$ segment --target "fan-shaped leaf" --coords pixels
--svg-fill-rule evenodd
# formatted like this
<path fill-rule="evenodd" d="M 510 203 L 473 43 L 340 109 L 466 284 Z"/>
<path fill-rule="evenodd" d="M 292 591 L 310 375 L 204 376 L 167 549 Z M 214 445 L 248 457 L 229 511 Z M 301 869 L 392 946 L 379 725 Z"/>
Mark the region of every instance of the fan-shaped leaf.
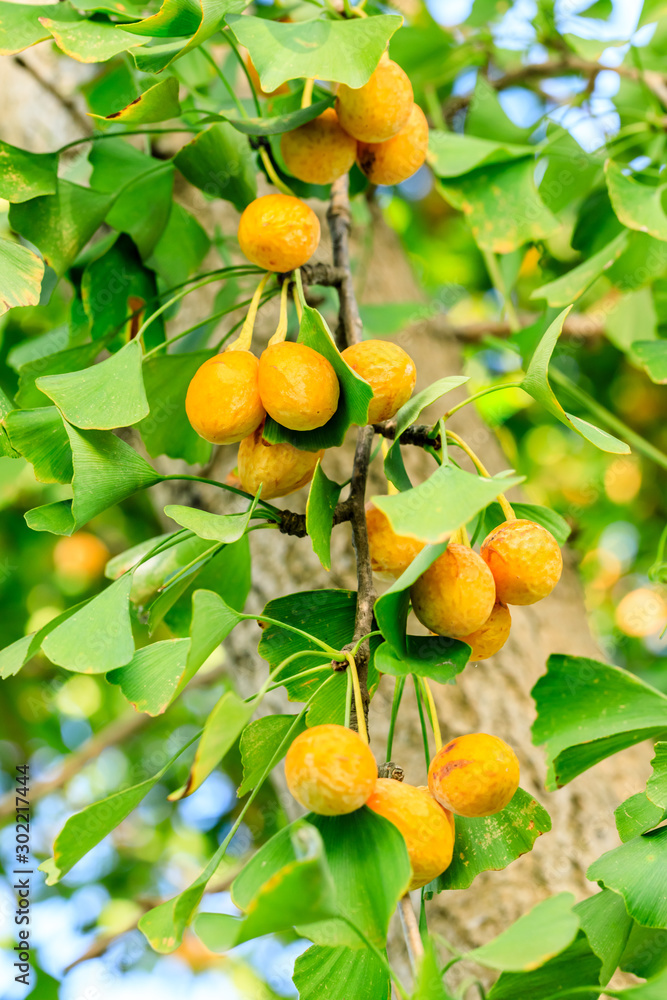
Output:
<path fill-rule="evenodd" d="M 39 304 L 41 285 L 45 269 L 43 261 L 28 248 L 16 242 L 0 238 L 0 316 L 12 308 Z"/>
<path fill-rule="evenodd" d="M 0 197 L 14 203 L 23 202 L 42 195 L 49 195 L 56 193 L 57 179 L 58 157 L 56 153 L 38 154 L 12 146 L 4 142 L 0 142 Z"/>
<path fill-rule="evenodd" d="M 149 410 L 143 383 L 142 370 L 142 352 L 140 343 L 133 339 L 119 351 L 98 364 L 73 373 L 43 376 L 36 380 L 37 387 L 54 402 L 69 423 L 83 429 L 111 429 L 134 424 L 147 415 Z"/>
<path fill-rule="evenodd" d="M 296 78 L 313 78 L 343 83 L 357 89 L 367 82 L 385 49 L 390 38 L 401 25 L 401 17 L 393 15 L 384 15 L 348 20 L 327 20 L 320 18 L 292 23 L 285 23 L 263 18 L 230 14 L 226 19 L 238 42 L 248 49 L 265 92 L 271 92 L 288 80 Z"/>
<path fill-rule="evenodd" d="M 122 123 L 140 124 L 162 122 L 181 115 L 181 107 L 178 99 L 179 85 L 177 77 L 167 77 L 145 91 L 138 97 L 121 109 L 106 115 L 102 115 L 90 113 L 90 116 L 107 125 Z"/>
<path fill-rule="evenodd" d="M 547 788 L 552 790 L 563 785 L 608 756 L 644 740 L 667 732 L 667 697 L 625 670 L 587 658 L 552 654 L 547 663 L 547 673 L 539 679 L 531 692 L 536 704 L 537 718 L 533 726 L 533 740 L 537 745 L 545 743 L 549 768 L 546 781 Z"/>
<path fill-rule="evenodd" d="M 537 837 L 551 829 L 551 820 L 545 809 L 530 795 L 519 788 L 508 806 L 494 815 L 482 818 L 472 819 L 456 816 L 454 854 L 450 867 L 428 886 L 429 891 L 440 892 L 446 889 L 466 889 L 482 871 L 503 869 L 524 854 L 531 850 Z"/>
<path fill-rule="evenodd" d="M 103 673 L 128 663 L 134 654 L 134 645 L 129 610 L 129 596 L 132 576 L 128 574 L 111 584 L 74 614 L 47 635 L 42 644 L 43 653 L 53 662 L 73 672 L 82 673 Z"/>

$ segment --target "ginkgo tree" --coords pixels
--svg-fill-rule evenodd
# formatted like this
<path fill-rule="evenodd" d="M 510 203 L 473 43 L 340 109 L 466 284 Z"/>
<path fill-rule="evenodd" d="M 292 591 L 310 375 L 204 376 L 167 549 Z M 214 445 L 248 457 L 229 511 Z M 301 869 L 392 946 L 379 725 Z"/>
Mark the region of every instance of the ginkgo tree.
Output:
<path fill-rule="evenodd" d="M 65 488 L 24 515 L 30 530 L 73 539 L 93 518 L 157 485 L 187 481 L 211 486 L 230 501 L 225 513 L 172 502 L 159 512 L 170 527 L 106 561 L 106 585 L 0 651 L 0 675 L 11 679 L 38 655 L 69 674 L 103 675 L 127 702 L 152 720 L 168 712 L 217 648 L 244 620 L 260 623 L 265 680 L 250 698 L 226 689 L 199 732 L 171 748 L 157 768 L 68 817 L 40 868 L 53 887 L 164 782 L 174 802 L 191 796 L 237 747 L 243 766 L 238 815 L 203 870 L 182 892 L 146 910 L 138 926 L 155 952 L 172 953 L 190 926 L 213 953 L 267 934 L 295 931 L 312 944 L 297 960 L 293 979 L 300 998 L 450 1000 L 474 985 L 489 1000 L 578 996 L 653 1000 L 666 994 L 667 843 L 667 695 L 620 667 L 554 651 L 535 689 L 534 741 L 546 749 L 549 789 L 560 788 L 607 757 L 649 738 L 657 741 L 647 788 L 623 802 L 615 817 L 622 845 L 596 859 L 587 873 L 599 890 L 581 901 L 568 892 L 548 897 L 491 941 L 461 954 L 429 930 L 429 904 L 435 895 L 469 888 L 480 873 L 510 866 L 550 829 L 549 813 L 519 784 L 521 760 L 493 733 L 443 740 L 432 689 L 500 650 L 511 629 L 510 606 L 546 601 L 559 579 L 570 524 L 553 509 L 504 496 L 523 479 L 512 470 L 491 476 L 477 451 L 448 425 L 453 413 L 492 394 L 521 389 L 574 439 L 614 456 L 637 451 L 664 473 L 667 458 L 551 360 L 562 333 L 594 302 L 611 312 L 623 295 L 640 307 L 649 293 L 654 323 L 631 320 L 616 346 L 657 385 L 666 382 L 664 275 L 667 268 L 667 216 L 664 208 L 665 26 L 660 5 L 645 0 L 642 22 L 658 24 L 649 42 L 619 57 L 618 128 L 603 147 L 587 153 L 554 117 L 540 86 L 548 78 L 575 76 L 587 96 L 604 68 L 597 42 L 563 30 L 553 3 L 540 2 L 530 25 L 541 57 L 526 59 L 493 37 L 500 4 L 479 0 L 457 32 L 441 28 L 421 6 L 399 14 L 370 2 L 258 6 L 248 12 L 244 0 L 27 4 L 2 2 L 0 50 L 8 55 L 49 39 L 66 58 L 96 66 L 84 87 L 94 131 L 56 150 L 36 153 L 0 141 L 0 196 L 9 202 L 8 233 L 0 241 L 0 301 L 4 311 L 33 306 L 44 322 L 0 391 L 1 455 L 30 462 L 38 482 Z M 513 372 L 450 402 L 468 379 L 443 372 L 413 395 L 417 373 L 408 352 L 364 331 L 353 279 L 349 238 L 356 210 L 420 170 L 431 179 L 433 197 L 462 217 L 501 304 Z M 251 576 L 249 533 L 268 530 L 294 535 L 330 570 L 332 532 L 351 523 L 358 589 L 303 590 L 271 600 L 259 615 L 245 611 Z M 241 867 L 230 886 L 238 916 L 207 912 L 205 892 L 221 869 L 236 832 L 285 757 L 287 785 L 307 813 L 281 825 Z M 401 785 L 402 769 L 390 759 L 407 678 L 414 683 L 426 755 L 422 787 Z M 221 266 L 202 271 L 212 236 L 173 194 L 186 181 L 208 199 L 228 202 L 242 217 L 215 238 Z M 395 680 L 388 747 L 379 751 L 369 731 L 369 705 L 384 674 Z M 504 114 L 497 93 L 524 85 L 541 105 L 538 123 L 522 129 Z M 402 981 L 387 949 L 389 922 L 399 907 L 414 967 L 412 981 Z M 217 290 L 213 311 L 193 325 L 175 332 L 183 300 L 210 284 Z M 237 473 L 224 482 L 210 479 L 212 448 L 239 444 Z M 356 441 L 346 482 L 325 474 L 326 451 Z M 279 324 L 268 346 L 257 344 L 256 319 L 274 298 L 279 302 Z M 268 692 L 281 688 L 298 712 L 256 716 Z M 419 447 L 433 461 L 431 474 L 415 483 L 405 452 Z M 305 514 L 273 502 L 307 486 Z M 388 491 L 369 496 L 370 462 L 381 465 Z M 647 980 L 630 988 L 607 986 L 618 968 Z M 68 302 L 65 323 L 53 327 L 49 296 Z M 542 263 L 528 290 L 518 283 L 527 259 Z M 332 257 L 318 250 L 325 209 Z M 373 573 L 387 573 L 392 583 L 377 597 Z M 471 94 L 459 85 L 470 69 L 479 70 Z M 456 979 L 459 964 L 475 969 L 473 980 Z M 587 13 L 592 19 L 609 16 L 604 2 Z M 655 580 L 665 580 L 665 563 L 657 558 Z M 571 252 L 554 249 L 564 232 Z"/>

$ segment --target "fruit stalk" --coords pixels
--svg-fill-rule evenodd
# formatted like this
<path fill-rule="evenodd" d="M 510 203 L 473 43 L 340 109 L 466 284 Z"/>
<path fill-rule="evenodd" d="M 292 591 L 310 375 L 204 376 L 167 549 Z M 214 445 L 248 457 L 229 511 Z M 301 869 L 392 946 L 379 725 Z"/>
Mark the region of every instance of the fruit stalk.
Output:
<path fill-rule="evenodd" d="M 424 950 L 417 921 L 409 894 L 405 894 L 399 902 L 399 912 L 406 942 L 409 950 L 411 963 L 414 970 L 419 960 L 424 955 Z"/>

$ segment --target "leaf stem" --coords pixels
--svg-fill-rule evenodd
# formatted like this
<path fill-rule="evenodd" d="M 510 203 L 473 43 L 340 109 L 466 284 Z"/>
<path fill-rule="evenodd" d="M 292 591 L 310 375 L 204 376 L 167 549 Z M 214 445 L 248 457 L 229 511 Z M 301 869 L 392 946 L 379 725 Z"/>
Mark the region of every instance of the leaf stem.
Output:
<path fill-rule="evenodd" d="M 228 484 L 211 479 L 194 475 L 184 474 L 171 474 L 162 477 L 162 481 L 193 481 L 208 485 L 214 486 L 235 494 L 251 501 L 255 499 L 252 495 Z M 280 510 L 267 502 L 260 499 L 259 504 L 265 508 L 269 515 L 273 516 L 279 521 L 282 514 Z"/>
<path fill-rule="evenodd" d="M 634 431 L 577 385 L 567 376 L 552 366 L 549 373 L 552 381 L 559 385 L 575 400 L 579 403 L 592 415 L 616 433 L 620 435 L 627 444 L 631 445 L 662 468 L 667 469 L 667 455 Z"/>
<path fill-rule="evenodd" d="M 223 30 L 223 35 L 230 45 L 234 52 L 249 85 L 256 111 L 258 117 L 261 117 L 261 108 L 256 90 L 248 68 L 240 53 L 236 40 L 228 27 Z"/>
<path fill-rule="evenodd" d="M 505 285 L 496 255 L 491 251 L 480 248 L 492 283 L 502 300 L 506 317 L 512 332 L 518 332 L 521 328 L 521 324 L 519 319 L 509 292 Z"/>
<path fill-rule="evenodd" d="M 171 134 L 182 132 L 191 133 L 198 133 L 200 129 L 184 126 L 172 129 L 158 128 L 152 128 L 136 130 L 128 130 L 120 132 L 108 132 L 86 136 L 73 140 L 53 151 L 58 155 L 67 150 L 81 144 L 108 139 L 121 138 L 125 136 L 136 135 Z"/>
<path fill-rule="evenodd" d="M 205 45 L 201 45 L 200 50 L 209 63 L 212 65 L 216 73 L 220 79 L 242 117 L 249 118 L 245 108 L 219 66 L 212 55 L 207 49 Z"/>
<path fill-rule="evenodd" d="M 136 335 L 138 339 L 142 337 L 145 331 L 152 322 L 172 305 L 190 293 L 216 280 L 220 280 L 228 273 L 232 270 L 236 272 L 239 268 L 223 268 L 220 272 L 208 276 L 194 283 L 187 288 L 183 288 L 163 304 L 148 317 L 140 327 Z M 256 270 L 245 272 L 249 274 L 255 274 Z"/>
<path fill-rule="evenodd" d="M 436 753 L 441 749 L 443 743 L 439 721 L 437 714 L 435 703 L 431 689 L 427 679 L 422 676 L 421 682 L 427 702 L 434 739 Z"/>
<path fill-rule="evenodd" d="M 388 973 L 394 985 L 402 1000 L 409 1000 L 408 994 L 390 965 L 386 956 L 347 916 L 341 914 L 340 919 L 350 927 L 379 960 Z"/>
<path fill-rule="evenodd" d="M 509 388 L 521 388 L 521 381 L 498 383 L 480 390 L 452 407 L 443 414 L 442 420 L 446 421 L 455 413 L 467 405 L 493 392 Z"/>
<path fill-rule="evenodd" d="M 366 641 L 373 637 L 382 635 L 382 632 L 378 630 L 372 631 L 363 636 L 356 642 L 351 651 L 355 656 L 358 651 L 361 645 Z"/>
<path fill-rule="evenodd" d="M 145 353 L 143 357 L 144 362 L 148 359 L 156 354 L 162 349 L 179 340 L 203 326 L 235 311 L 251 304 L 253 299 L 249 298 L 217 312 L 199 321 L 192 326 L 181 332 L 167 339 Z M 273 291 L 266 294 L 262 300 L 260 306 L 274 297 L 276 293 Z"/>
<path fill-rule="evenodd" d="M 263 697 L 269 685 L 275 681 L 275 679 L 286 666 L 300 658 L 307 656 L 311 656 L 315 655 L 312 650 L 300 650 L 288 656 L 270 673 L 265 683 L 260 689 L 255 697 Z M 319 670 L 327 664 L 322 665 L 311 669 Z M 313 671 L 303 672 L 305 673 Z M 281 684 L 276 686 L 282 686 Z"/>
<path fill-rule="evenodd" d="M 241 616 L 245 620 L 253 620 L 276 626 L 299 635 L 314 643 L 330 656 L 332 660 L 340 661 L 346 659 L 346 654 L 340 650 L 336 650 L 323 641 L 312 635 L 286 622 L 273 619 L 262 614 L 258 615 L 244 614 Z M 316 650 L 310 650 L 310 655 L 316 655 Z"/>
<path fill-rule="evenodd" d="M 312 676 L 325 670 L 329 670 L 330 668 L 327 663 L 323 665 L 311 668 L 305 671 L 300 672 L 293 677 L 300 679 L 305 677 Z M 266 693 L 276 690 L 285 685 L 285 680 L 283 680 L 270 685 L 266 690 Z"/>
<path fill-rule="evenodd" d="M 303 306 L 302 302 L 303 294 L 303 290 L 301 285 L 301 295 L 299 294 L 300 268 L 295 272 L 296 278 L 295 284 L 292 286 L 293 298 L 298 321 L 301 323 L 303 312 Z"/>
<path fill-rule="evenodd" d="M 208 562 L 218 550 L 224 547 L 225 542 L 218 542 L 194 558 L 177 572 L 172 576 L 165 580 L 163 586 L 159 588 L 159 594 L 163 593 L 172 586 L 171 585 L 184 576 L 200 562 Z"/>
<path fill-rule="evenodd" d="M 393 745 L 393 741 L 398 712 L 401 702 L 406 680 L 406 676 L 396 678 L 387 741 L 387 748 L 386 757 L 387 761 L 391 760 Z"/>
<path fill-rule="evenodd" d="M 428 740 L 428 736 L 425 719 L 422 700 L 422 696 L 417 675 L 412 674 L 419 716 L 421 728 L 426 767 L 427 773 L 430 766 L 430 750 Z"/>
<path fill-rule="evenodd" d="M 434 932 L 432 936 L 453 955 L 456 956 L 457 960 L 463 960 L 465 956 L 445 938 L 439 932 Z"/>

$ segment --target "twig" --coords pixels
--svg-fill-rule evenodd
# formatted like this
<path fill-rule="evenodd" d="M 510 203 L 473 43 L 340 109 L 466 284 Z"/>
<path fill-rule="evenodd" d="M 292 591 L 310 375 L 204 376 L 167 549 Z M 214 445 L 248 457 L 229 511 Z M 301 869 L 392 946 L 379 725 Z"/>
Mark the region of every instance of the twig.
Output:
<path fill-rule="evenodd" d="M 306 526 L 306 515 L 288 510 L 283 510 L 279 525 L 279 529 L 282 533 L 299 537 L 304 537 L 308 534 Z M 336 507 L 334 512 L 333 523 L 335 525 L 346 522 L 351 520 L 353 516 L 353 509 L 349 499 L 339 503 Z"/>
<path fill-rule="evenodd" d="M 41 87 L 55 98 L 83 131 L 84 133 L 89 134 L 93 131 L 91 127 L 91 123 L 89 119 L 81 113 L 72 100 L 60 92 L 49 80 L 42 76 L 34 66 L 20 55 L 16 55 L 13 59 L 14 63 L 29 74 Z"/>
<path fill-rule="evenodd" d="M 352 529 L 357 567 L 357 604 L 354 635 L 351 646 L 357 644 L 362 636 L 369 634 L 373 629 L 373 611 L 375 599 L 365 512 L 365 498 L 367 478 L 374 433 L 372 426 L 368 425 L 359 429 L 355 454 L 349 499 L 352 510 Z M 368 716 L 369 698 L 367 683 L 370 648 L 368 639 L 360 645 L 355 657 L 366 721 Z M 351 728 L 356 728 L 356 712 L 352 713 Z"/>
<path fill-rule="evenodd" d="M 405 430 L 400 437 L 400 444 L 422 447 L 430 446 L 438 450 L 441 446 L 440 434 L 433 435 L 433 426 L 425 424 L 415 424 Z M 374 433 L 389 439 L 396 439 L 396 421 L 390 420 L 383 423 L 373 424 Z"/>
<path fill-rule="evenodd" d="M 354 649 L 363 637 L 373 631 L 373 610 L 375 598 L 365 514 L 366 487 L 374 432 L 372 425 L 359 427 L 348 501 L 351 514 L 352 529 L 357 568 L 357 605 L 353 641 L 346 649 Z M 339 349 L 357 343 L 362 340 L 362 326 L 351 273 L 349 246 L 351 223 L 348 174 L 333 183 L 327 218 L 331 236 L 334 266 L 343 272 L 338 288 L 339 304 L 339 321 L 336 334 Z M 366 727 L 370 699 L 367 683 L 370 647 L 368 639 L 360 644 L 354 653 Z M 351 726 L 358 730 L 359 724 L 355 707 L 351 714 Z"/>
<path fill-rule="evenodd" d="M 332 251 L 334 266 L 342 270 L 342 277 L 338 287 L 340 308 L 336 337 L 339 349 L 361 341 L 362 337 L 362 326 L 352 280 L 349 250 L 349 238 L 351 227 L 351 219 L 349 203 L 349 180 L 346 174 L 333 183 L 331 190 L 331 199 L 327 217 L 332 243 Z"/>
<path fill-rule="evenodd" d="M 316 284 L 321 286 L 338 287 L 342 284 L 346 276 L 346 272 L 343 268 L 335 267 L 326 263 L 316 263 L 312 264 L 306 264 L 301 267 L 301 274 L 304 285 Z"/>
<path fill-rule="evenodd" d="M 399 910 L 405 938 L 409 951 L 411 963 L 414 971 L 418 961 L 424 955 L 424 950 L 419 928 L 409 894 L 407 894 L 401 898 L 399 905 Z"/>
<path fill-rule="evenodd" d="M 498 91 L 544 78 L 557 77 L 570 73 L 577 73 L 589 78 L 608 68 L 599 63 L 582 59 L 572 54 L 567 54 L 561 58 L 527 65 L 499 76 L 495 79 L 487 78 L 489 84 Z M 636 67 L 620 65 L 613 67 L 614 72 L 626 79 L 639 82 L 643 81 L 650 90 L 656 95 L 663 105 L 667 106 L 667 75 L 651 70 L 643 71 Z M 445 117 L 449 122 L 456 111 L 469 105 L 473 95 L 457 96 L 449 100 L 445 107 Z"/>
<path fill-rule="evenodd" d="M 509 337 L 512 332 L 510 325 L 507 321 L 484 320 L 476 323 L 462 325 L 446 324 L 442 329 L 442 333 L 464 343 L 476 342 L 488 336 L 503 338 Z M 568 316 L 563 326 L 562 337 L 576 339 L 591 339 L 605 335 L 605 327 L 599 316 L 591 316 L 581 313 Z M 521 326 L 528 326 L 537 319 L 537 314 L 526 313 L 520 316 Z"/>
<path fill-rule="evenodd" d="M 142 912 L 133 923 L 116 933 L 100 935 L 92 943 L 86 952 L 72 962 L 63 970 L 63 974 L 67 974 L 72 969 L 86 961 L 100 957 L 105 954 L 114 942 L 124 935 L 137 929 L 138 921 L 144 913 L 160 905 L 164 901 L 157 899 L 139 899 L 138 904 L 141 908 Z M 242 865 L 239 863 L 232 871 L 227 873 L 224 877 L 208 884 L 204 890 L 205 893 L 216 893 L 228 890 Z"/>

